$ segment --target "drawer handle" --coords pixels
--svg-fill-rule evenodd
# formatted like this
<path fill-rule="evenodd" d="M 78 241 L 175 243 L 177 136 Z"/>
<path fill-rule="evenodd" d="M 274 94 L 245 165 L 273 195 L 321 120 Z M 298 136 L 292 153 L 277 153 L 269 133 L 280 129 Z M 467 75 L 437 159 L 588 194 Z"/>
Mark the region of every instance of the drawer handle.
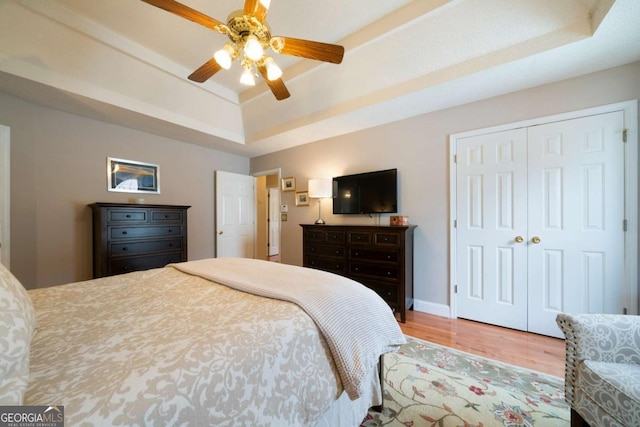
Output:
<path fill-rule="evenodd" d="M 359 271 L 359 268 L 358 267 L 354 267 L 354 271 Z"/>
<path fill-rule="evenodd" d="M 128 249 L 128 247 L 124 247 L 123 246 L 122 251 L 127 251 Z"/>
<path fill-rule="evenodd" d="M 359 253 L 357 252 L 354 253 L 355 256 L 359 256 Z"/>
<path fill-rule="evenodd" d="M 172 233 L 172 229 L 168 229 L 168 233 Z"/>
<path fill-rule="evenodd" d="M 131 218 L 131 216 L 132 215 L 128 214 L 127 213 L 126 218 Z"/>
<path fill-rule="evenodd" d="M 387 273 L 388 276 L 391 276 L 392 274 L 391 270 L 390 272 L 389 270 Z"/>
<path fill-rule="evenodd" d="M 169 243 L 168 245 L 169 247 L 173 247 L 173 244 Z"/>
<path fill-rule="evenodd" d="M 165 215 L 165 218 L 169 218 L 169 215 Z"/>
<path fill-rule="evenodd" d="M 336 250 L 335 253 L 336 255 L 340 255 L 340 250 Z"/>
<path fill-rule="evenodd" d="M 391 257 L 390 254 L 389 256 L 388 254 L 387 259 L 389 259 L 390 261 Z"/>
<path fill-rule="evenodd" d="M 315 252 L 315 248 L 310 248 L 310 252 Z"/>
<path fill-rule="evenodd" d="M 129 233 L 125 230 L 126 231 L 122 231 L 122 234 L 125 235 Z"/>

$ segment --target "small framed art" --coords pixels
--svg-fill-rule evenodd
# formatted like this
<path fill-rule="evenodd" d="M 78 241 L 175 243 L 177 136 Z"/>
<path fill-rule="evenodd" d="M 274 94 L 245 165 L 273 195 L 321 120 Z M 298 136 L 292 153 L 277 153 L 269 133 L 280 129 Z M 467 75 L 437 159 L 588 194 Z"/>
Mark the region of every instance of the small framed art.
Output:
<path fill-rule="evenodd" d="M 160 194 L 159 171 L 159 166 L 154 164 L 108 157 L 107 160 L 107 169 L 108 191 L 132 193 L 143 193 Z"/>
<path fill-rule="evenodd" d="M 293 177 L 285 177 L 287 178 L 282 178 L 282 190 L 283 192 L 290 191 L 295 191 L 295 178 Z"/>
<path fill-rule="evenodd" d="M 296 199 L 295 197 L 296 205 L 297 206 L 308 206 L 309 204 L 309 198 L 308 191 L 301 191 L 295 193 Z"/>

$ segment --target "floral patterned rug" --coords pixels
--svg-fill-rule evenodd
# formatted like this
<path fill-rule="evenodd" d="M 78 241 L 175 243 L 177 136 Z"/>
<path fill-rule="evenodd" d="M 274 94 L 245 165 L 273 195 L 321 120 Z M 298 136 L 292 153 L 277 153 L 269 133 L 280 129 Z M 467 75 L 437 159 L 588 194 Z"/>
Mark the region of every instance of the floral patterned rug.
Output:
<path fill-rule="evenodd" d="M 564 400 L 564 381 L 560 378 L 473 355 L 407 336 L 409 342 L 397 353 L 384 355 L 384 410 L 380 413 L 370 410 L 361 427 L 394 426 L 480 427 L 499 426 L 511 427 L 522 426 L 528 427 L 539 426 L 570 426 L 569 408 Z"/>

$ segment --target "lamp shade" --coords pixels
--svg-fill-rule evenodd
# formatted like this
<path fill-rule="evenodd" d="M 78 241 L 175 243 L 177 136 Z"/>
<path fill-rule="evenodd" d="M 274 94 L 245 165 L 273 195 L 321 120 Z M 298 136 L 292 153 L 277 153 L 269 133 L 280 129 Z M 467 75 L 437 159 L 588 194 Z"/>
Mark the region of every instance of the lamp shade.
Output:
<path fill-rule="evenodd" d="M 332 179 L 311 179 L 308 183 L 308 191 L 309 197 L 314 198 L 329 198 L 333 196 Z"/>

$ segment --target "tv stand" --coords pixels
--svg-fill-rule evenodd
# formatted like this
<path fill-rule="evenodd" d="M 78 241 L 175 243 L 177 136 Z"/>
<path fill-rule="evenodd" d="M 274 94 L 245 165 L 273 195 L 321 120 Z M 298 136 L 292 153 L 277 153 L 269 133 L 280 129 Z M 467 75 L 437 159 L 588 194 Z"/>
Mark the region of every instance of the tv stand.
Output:
<path fill-rule="evenodd" d="M 361 283 L 378 293 L 400 317 L 401 322 L 406 322 L 406 310 L 411 309 L 413 305 L 413 231 L 416 226 L 370 226 L 301 224 L 303 231 L 303 266 L 328 271 L 348 277 Z"/>

